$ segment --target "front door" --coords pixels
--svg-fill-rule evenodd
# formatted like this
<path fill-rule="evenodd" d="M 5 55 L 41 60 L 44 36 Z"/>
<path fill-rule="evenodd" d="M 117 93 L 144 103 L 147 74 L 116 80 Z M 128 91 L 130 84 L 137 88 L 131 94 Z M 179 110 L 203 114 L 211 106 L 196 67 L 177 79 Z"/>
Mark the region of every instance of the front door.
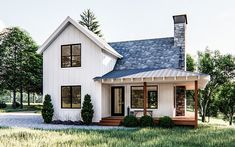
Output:
<path fill-rule="evenodd" d="M 122 86 L 118 86 L 120 87 L 111 87 L 111 112 L 112 116 L 124 116 L 124 87 Z"/>

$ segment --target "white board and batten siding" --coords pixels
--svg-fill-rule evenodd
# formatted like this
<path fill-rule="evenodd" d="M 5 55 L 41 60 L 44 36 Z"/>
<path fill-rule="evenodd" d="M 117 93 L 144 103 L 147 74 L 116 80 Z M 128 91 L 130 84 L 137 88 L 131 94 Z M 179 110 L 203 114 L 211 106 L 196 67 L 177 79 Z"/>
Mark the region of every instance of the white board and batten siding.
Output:
<path fill-rule="evenodd" d="M 101 101 L 102 91 L 102 86 L 100 82 L 96 82 L 92 79 L 95 77 L 100 76 L 112 70 L 116 62 L 117 58 L 103 50 L 70 23 L 61 33 L 50 45 L 43 53 L 43 95 L 49 94 L 51 95 L 52 101 L 54 108 L 54 120 L 71 120 L 73 121 L 81 119 L 80 112 L 81 109 L 69 109 L 61 108 L 61 86 L 81 85 L 81 105 L 82 105 L 85 94 L 90 94 L 91 96 L 95 111 L 93 121 L 97 122 L 101 119 L 102 111 L 102 105 Z M 81 42 L 81 67 L 61 68 L 61 45 L 68 44 L 76 44 Z"/>

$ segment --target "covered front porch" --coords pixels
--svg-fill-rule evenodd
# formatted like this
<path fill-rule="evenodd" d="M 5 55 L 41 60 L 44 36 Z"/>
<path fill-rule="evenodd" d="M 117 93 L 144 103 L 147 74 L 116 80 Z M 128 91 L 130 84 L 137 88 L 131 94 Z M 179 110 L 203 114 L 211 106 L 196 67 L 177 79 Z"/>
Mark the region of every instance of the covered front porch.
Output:
<path fill-rule="evenodd" d="M 141 72 L 134 74 L 119 77 L 111 78 L 102 78 L 98 79 L 102 84 L 102 119 L 100 122 L 101 125 L 119 125 L 123 118 L 127 115 L 135 115 L 136 117 L 140 117 L 144 115 L 149 115 L 153 117 L 156 123 L 159 123 L 159 118 L 163 116 L 170 116 L 176 125 L 189 125 L 197 127 L 198 112 L 197 108 L 198 94 L 198 89 L 203 89 L 209 80 L 210 76 L 203 74 L 190 72 L 174 69 L 162 69 L 160 70 L 154 70 Z M 194 111 L 187 111 L 186 98 L 186 90 L 195 90 L 194 101 Z"/>

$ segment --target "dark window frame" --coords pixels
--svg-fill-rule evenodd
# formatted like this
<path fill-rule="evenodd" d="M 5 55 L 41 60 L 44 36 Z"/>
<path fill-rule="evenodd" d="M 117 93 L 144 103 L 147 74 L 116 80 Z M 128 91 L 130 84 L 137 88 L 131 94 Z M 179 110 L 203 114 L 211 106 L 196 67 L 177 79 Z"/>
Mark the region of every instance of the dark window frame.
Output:
<path fill-rule="evenodd" d="M 157 89 L 157 108 L 146 108 L 149 109 L 158 109 L 159 107 L 159 86 L 157 85 L 147 85 L 147 89 L 149 87 L 156 87 Z M 140 86 L 142 85 L 138 86 L 131 86 L 130 90 L 131 92 L 130 91 L 131 96 L 130 94 L 131 102 L 131 109 L 143 109 L 144 107 L 145 106 L 141 107 L 132 107 L 132 88 L 135 87 L 142 87 L 143 89 L 143 93 L 144 91 L 144 86 Z M 147 99 L 148 97 L 148 92 L 147 94 Z"/>
<path fill-rule="evenodd" d="M 61 45 L 61 68 L 68 68 L 77 67 L 81 67 L 82 63 L 81 61 L 82 51 L 81 52 L 82 48 L 81 43 L 76 43 L 78 44 L 67 44 Z M 62 51 L 63 46 L 70 46 L 70 66 L 66 67 L 63 67 L 63 62 L 62 58 L 67 56 L 63 56 Z M 79 45 L 80 47 L 80 55 L 73 55 L 72 50 L 72 46 L 74 46 L 75 45 Z M 72 61 L 72 57 L 75 56 L 79 56 L 80 58 L 79 57 L 80 61 L 80 66 L 73 66 Z"/>
<path fill-rule="evenodd" d="M 81 96 L 82 98 L 81 93 L 81 85 L 71 85 L 73 86 L 69 85 L 65 85 L 67 86 L 61 86 L 61 109 L 81 109 Z M 62 98 L 63 98 L 62 95 L 62 88 L 65 87 L 69 87 L 70 89 L 70 95 L 71 103 L 70 107 L 63 107 Z M 73 100 L 72 92 L 72 88 L 75 87 L 80 87 L 80 107 L 72 107 L 73 105 L 72 106 L 73 103 L 72 98 Z"/>

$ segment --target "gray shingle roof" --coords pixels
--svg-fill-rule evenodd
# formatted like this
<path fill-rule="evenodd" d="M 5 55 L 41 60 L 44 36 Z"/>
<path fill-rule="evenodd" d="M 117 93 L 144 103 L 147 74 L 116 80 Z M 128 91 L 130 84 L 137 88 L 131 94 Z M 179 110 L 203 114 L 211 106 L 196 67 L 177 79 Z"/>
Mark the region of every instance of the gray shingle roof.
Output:
<path fill-rule="evenodd" d="M 180 48 L 178 48 L 174 47 L 174 40 L 173 36 L 168 38 L 161 38 L 153 39 L 139 40 L 131 41 L 115 42 L 109 43 L 110 46 L 114 48 L 117 52 L 124 56 L 123 57 L 123 58 L 117 60 L 117 62 L 114 68 L 114 70 L 126 70 L 135 69 L 133 70 L 140 69 L 154 69 L 175 68 L 179 68 L 180 50 Z"/>

